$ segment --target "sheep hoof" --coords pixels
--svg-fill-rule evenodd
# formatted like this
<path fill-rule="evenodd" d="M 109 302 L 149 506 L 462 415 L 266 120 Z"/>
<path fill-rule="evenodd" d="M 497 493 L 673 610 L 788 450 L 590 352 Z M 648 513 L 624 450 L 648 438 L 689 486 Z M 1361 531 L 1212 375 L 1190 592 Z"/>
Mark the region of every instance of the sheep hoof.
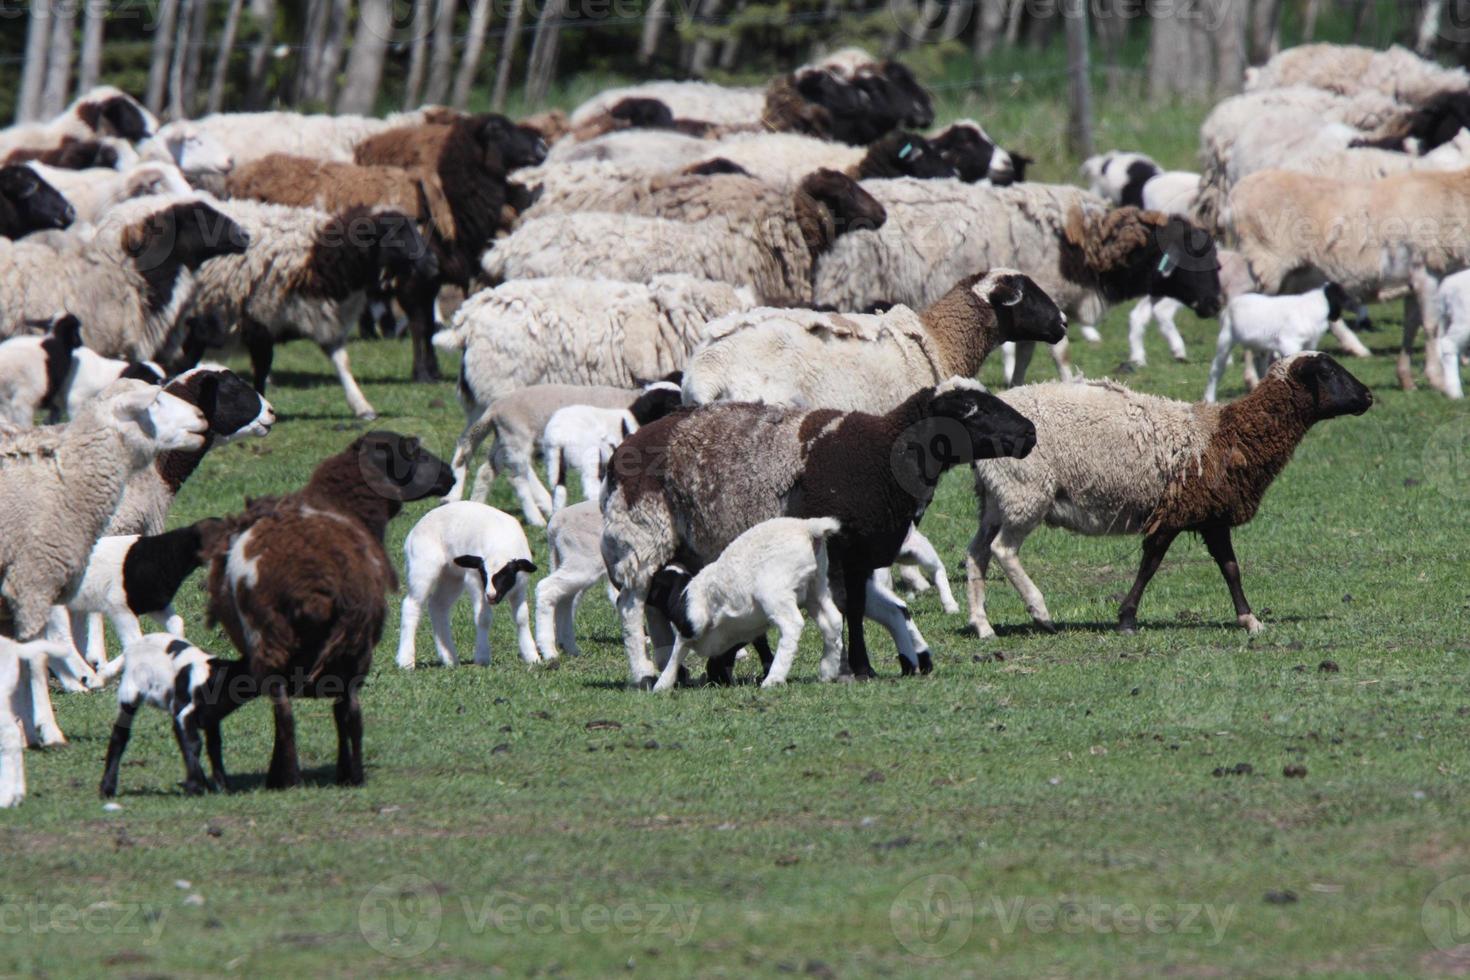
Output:
<path fill-rule="evenodd" d="M 1265 626 L 1252 614 L 1246 614 L 1237 617 L 1239 625 L 1247 630 L 1249 634 L 1254 635 L 1263 631 Z"/>
<path fill-rule="evenodd" d="M 1114 373 L 1121 375 L 1130 375 L 1146 365 L 1138 362 L 1124 361 L 1119 364 Z"/>
<path fill-rule="evenodd" d="M 653 691 L 657 679 L 653 676 L 644 676 L 634 681 L 632 686 L 636 689 L 644 691 Z"/>
<path fill-rule="evenodd" d="M 369 422 L 374 421 L 379 417 L 377 412 L 373 410 L 369 410 L 364 412 L 356 413 L 356 417 L 360 420 Z"/>
<path fill-rule="evenodd" d="M 1137 625 L 1136 620 L 1130 616 L 1125 618 L 1120 618 L 1117 628 L 1117 632 L 1123 635 L 1135 635 L 1137 632 Z"/>
<path fill-rule="evenodd" d="M 190 796 L 199 796 L 205 794 L 205 787 L 198 783 L 193 781 L 187 781 L 182 784 L 182 788 L 185 795 Z"/>
<path fill-rule="evenodd" d="M 1058 633 L 1058 629 L 1052 621 L 1043 619 L 1037 619 L 1034 624 L 1048 634 L 1054 635 Z"/>
<path fill-rule="evenodd" d="M 901 675 L 906 677 L 915 675 L 917 671 L 916 666 L 908 661 L 902 654 L 898 654 L 897 659 L 900 667 Z"/>
<path fill-rule="evenodd" d="M 930 675 L 933 671 L 933 661 L 931 652 L 927 650 L 918 653 L 918 664 L 920 675 Z"/>

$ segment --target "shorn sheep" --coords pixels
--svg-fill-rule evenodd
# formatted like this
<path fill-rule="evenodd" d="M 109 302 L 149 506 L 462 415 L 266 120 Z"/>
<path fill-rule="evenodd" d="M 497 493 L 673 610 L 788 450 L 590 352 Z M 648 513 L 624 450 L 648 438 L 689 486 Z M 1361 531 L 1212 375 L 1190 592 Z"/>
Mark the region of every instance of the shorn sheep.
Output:
<path fill-rule="evenodd" d="M 779 630 L 779 642 L 761 687 L 769 688 L 786 683 L 803 629 L 802 610 L 817 622 L 824 643 L 819 678 L 828 682 L 836 678 L 841 668 L 842 618 L 832 599 L 828 583 L 827 540 L 841 529 L 836 518 L 774 518 L 749 528 L 734 539 L 716 559 L 694 575 L 678 565 L 667 566 L 656 573 L 650 586 L 649 605 L 659 610 L 676 631 L 675 643 L 653 690 L 666 691 L 675 686 L 683 660 L 690 651 L 708 659 L 764 636 L 771 625 Z"/>
<path fill-rule="evenodd" d="M 364 781 L 360 691 L 387 618 L 385 594 L 397 588 L 397 578 L 382 541 L 388 524 L 406 502 L 447 493 L 453 478 L 448 466 L 411 438 L 388 432 L 370 432 L 318 465 L 303 490 L 280 498 L 257 500 L 232 521 L 228 543 L 213 554 L 208 579 L 210 625 L 220 623 L 242 656 L 262 695 L 270 699 L 275 714 L 276 738 L 266 786 L 277 789 L 301 784 L 290 698 L 294 697 L 332 698 L 338 737 L 337 783 L 360 786 Z"/>
<path fill-rule="evenodd" d="M 845 595 L 850 669 L 858 677 L 872 676 L 863 630 L 863 617 L 871 614 L 894 635 L 904 673 L 932 670 L 932 658 L 903 603 L 870 587 L 873 571 L 892 565 L 909 531 L 927 507 L 942 471 L 962 462 L 1001 455 L 1025 455 L 1036 442 L 1032 423 L 968 379 L 952 379 L 939 386 L 922 389 L 882 416 L 822 409 L 804 411 L 747 403 L 720 404 L 679 412 L 644 427 L 619 446 L 609 466 L 604 504 L 603 555 L 613 584 L 619 589 L 618 605 L 632 684 L 651 688 L 657 673 L 645 647 L 644 613 L 653 574 L 677 557 L 686 562 L 711 562 L 743 531 L 772 517 L 836 517 L 843 528 L 831 541 L 832 574 Z M 667 640 L 661 617 L 651 621 L 658 640 Z"/>
<path fill-rule="evenodd" d="M 1230 530 L 1252 520 L 1267 490 L 1313 424 L 1344 415 L 1362 415 L 1374 402 L 1370 391 L 1326 354 L 1305 353 L 1277 362 L 1259 386 L 1243 398 L 1223 406 L 1192 404 L 1137 393 L 1111 382 L 1033 385 L 1005 393 L 1002 400 L 1037 423 L 1037 449 L 1025 459 L 982 461 L 975 466 L 981 525 L 968 554 L 970 618 L 982 638 L 995 636 L 985 611 L 987 565 L 994 556 L 1039 627 L 1055 629 L 1044 599 L 1021 565 L 1017 553 L 1029 533 L 1043 523 L 1090 535 L 1143 534 L 1143 554 L 1138 573 L 1119 610 L 1119 630 L 1134 632 L 1141 595 L 1175 539 L 1183 532 L 1199 533 L 1227 583 L 1239 625 L 1254 634 L 1262 628 L 1244 596 Z"/>
<path fill-rule="evenodd" d="M 452 609 L 464 592 L 469 591 L 476 630 L 474 663 L 487 667 L 491 661 L 489 634 L 495 606 L 507 601 L 514 619 L 521 658 L 527 664 L 539 661 L 527 600 L 529 575 L 536 570 L 524 531 L 516 518 L 484 504 L 459 500 L 433 509 L 410 530 L 403 547 L 407 589 L 402 608 L 397 664 L 402 669 L 414 669 L 417 627 L 423 610 L 428 610 L 436 650 L 444 666 L 457 666 L 458 655 L 452 635 L 451 618 Z"/>
<path fill-rule="evenodd" d="M 1325 333 L 1335 327 L 1347 330 L 1339 323 L 1349 297 L 1337 283 L 1329 283 L 1321 289 L 1297 296 L 1267 296 L 1252 293 L 1233 298 L 1221 314 L 1219 338 L 1204 397 L 1205 402 L 1216 401 L 1216 390 L 1234 347 L 1245 347 L 1247 385 L 1253 389 L 1258 380 L 1257 355 L 1280 358 L 1315 349 Z M 1358 342 L 1355 353 L 1367 357 L 1369 352 Z"/>
<path fill-rule="evenodd" d="M 120 765 L 132 733 L 137 711 L 146 705 L 167 713 L 184 761 L 186 777 L 182 787 L 188 796 L 229 788 L 222 755 L 220 723 L 255 695 L 256 686 L 243 661 L 217 658 L 180 637 L 158 632 L 131 641 L 122 654 L 123 669 L 118 691 L 119 711 L 111 731 L 99 793 L 104 799 L 117 796 Z M 200 761 L 200 733 L 206 743 L 213 779 L 205 775 Z"/>
<path fill-rule="evenodd" d="M 881 413 L 894 407 L 916 390 L 954 376 L 975 377 L 990 352 L 1005 341 L 1056 343 L 1065 337 L 1066 317 L 1031 278 L 1012 269 L 998 269 L 963 279 L 938 300 L 917 313 L 901 304 L 880 315 L 761 309 L 716 320 L 707 327 L 708 342 L 694 356 L 684 374 L 685 401 L 693 405 L 719 401 L 747 401 Z"/>
<path fill-rule="evenodd" d="M 1210 238 L 1184 219 L 1135 208 L 1108 209 L 1106 202 L 1077 188 L 1037 183 L 994 189 L 952 181 L 902 180 L 865 181 L 863 187 L 876 198 L 889 217 L 881 228 L 845 234 L 817 264 L 814 294 L 817 303 L 841 309 L 863 309 L 878 302 L 896 302 L 919 308 L 937 300 L 959 280 L 984 269 L 1017 268 L 1027 271 L 1089 341 L 1097 337 L 1095 326 L 1110 305 L 1147 296 L 1176 298 L 1203 316 L 1213 316 L 1221 306 L 1217 256 Z M 1015 385 L 1022 381 L 1035 344 L 1020 344 L 1007 359 L 1007 375 Z M 1053 355 L 1064 378 L 1071 376 L 1066 340 L 1053 346 Z"/>
<path fill-rule="evenodd" d="M 561 277 L 517 280 L 474 294 L 455 312 L 451 328 L 436 335 L 433 342 L 442 349 L 463 350 L 462 370 L 477 399 L 486 403 L 519 388 L 546 383 L 632 387 L 681 369 L 702 338 L 706 323 L 728 314 L 753 308 L 756 300 L 749 289 L 725 283 L 680 275 L 654 276 L 647 284 Z"/>
<path fill-rule="evenodd" d="M 76 219 L 76 212 L 68 200 L 31 167 L 12 165 L 0 167 L 0 238 L 17 239 L 35 231 L 65 229 Z"/>

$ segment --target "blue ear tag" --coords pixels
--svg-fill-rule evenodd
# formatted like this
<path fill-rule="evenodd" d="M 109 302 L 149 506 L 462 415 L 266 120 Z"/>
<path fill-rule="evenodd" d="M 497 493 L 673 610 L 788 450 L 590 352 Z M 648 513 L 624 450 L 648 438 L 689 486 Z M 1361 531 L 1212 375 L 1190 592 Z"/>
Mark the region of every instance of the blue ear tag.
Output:
<path fill-rule="evenodd" d="M 1177 263 L 1173 257 L 1166 252 L 1161 259 L 1158 268 L 1158 272 L 1167 277 L 1177 268 Z"/>
<path fill-rule="evenodd" d="M 906 143 L 904 147 L 899 151 L 898 155 L 901 160 L 906 159 L 913 151 L 913 147 L 912 143 Z"/>

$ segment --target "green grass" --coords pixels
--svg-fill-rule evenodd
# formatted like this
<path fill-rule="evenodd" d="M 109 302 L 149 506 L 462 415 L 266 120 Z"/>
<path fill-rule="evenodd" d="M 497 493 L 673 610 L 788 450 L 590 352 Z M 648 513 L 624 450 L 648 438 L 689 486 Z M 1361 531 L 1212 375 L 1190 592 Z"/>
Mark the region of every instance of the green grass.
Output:
<path fill-rule="evenodd" d="M 297 718 L 309 788 L 278 794 L 260 789 L 272 728 L 265 704 L 249 705 L 226 725 L 226 751 L 240 791 L 194 800 L 178 794 L 181 765 L 161 714 L 144 715 L 122 774 L 121 812 L 104 812 L 95 792 L 114 704 L 112 692 L 55 697 L 70 746 L 27 755 L 31 797 L 0 817 L 0 974 L 424 973 L 763 975 L 790 971 L 852 975 L 1381 974 L 1463 968 L 1465 951 L 1434 948 L 1464 939 L 1437 884 L 1458 900 L 1470 882 L 1465 745 L 1470 730 L 1464 516 L 1466 412 L 1433 394 L 1395 392 L 1388 356 L 1351 364 L 1380 399 L 1367 417 L 1330 422 L 1311 434 L 1238 542 L 1248 593 L 1269 628 L 1253 641 L 1234 628 L 1226 590 L 1198 541 L 1180 542 L 1144 600 L 1141 635 L 1122 638 L 1109 629 L 1136 562 L 1137 541 L 1038 532 L 1025 558 L 1063 630 L 1057 637 L 1034 633 L 1014 592 L 997 579 L 990 608 L 1002 637 L 982 645 L 927 594 L 913 604 L 939 664 L 930 679 L 898 681 L 887 636 L 870 628 L 884 679 L 860 686 L 815 684 L 816 636 L 810 628 L 788 689 L 690 689 L 664 698 L 629 692 L 613 613 L 598 589 L 579 618 L 585 657 L 549 672 L 521 666 L 506 617 L 495 622 L 493 666 L 399 672 L 392 665 L 398 604 L 366 694 L 368 786 L 347 792 L 330 786 L 334 736 L 327 704 L 302 702 Z M 176 522 L 237 510 L 244 496 L 291 489 L 356 429 L 318 351 L 300 343 L 282 350 L 272 397 L 285 420 L 268 439 L 218 450 L 181 493 Z M 451 388 L 405 385 L 407 347 L 383 341 L 353 345 L 353 364 L 384 421 L 447 453 L 461 422 Z M 965 477 L 951 473 L 925 523 L 960 588 L 962 554 L 976 517 Z M 1213 324 L 1187 320 L 1193 364 L 1174 365 L 1154 337 L 1138 387 L 1177 397 L 1199 396 Z M 1123 360 L 1126 310 L 1110 316 L 1102 348 L 1077 345 L 1079 365 L 1096 377 Z M 202 592 L 189 582 L 181 605 L 194 640 L 223 653 L 229 643 L 202 627 Z M 427 505 L 417 504 L 389 529 L 392 553 Z M 456 625 L 464 649 L 473 636 L 463 608 Z M 1249 775 L 1211 775 L 1244 762 Z M 503 485 L 492 502 L 514 507 Z"/>

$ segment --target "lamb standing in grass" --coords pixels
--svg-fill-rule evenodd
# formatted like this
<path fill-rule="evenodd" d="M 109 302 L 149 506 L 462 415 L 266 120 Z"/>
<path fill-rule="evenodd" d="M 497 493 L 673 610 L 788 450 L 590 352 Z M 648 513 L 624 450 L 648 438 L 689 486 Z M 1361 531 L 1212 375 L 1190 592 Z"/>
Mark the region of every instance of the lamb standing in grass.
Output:
<path fill-rule="evenodd" d="M 535 637 L 543 662 L 557 660 L 559 651 L 570 656 L 580 656 L 575 637 L 575 619 L 576 611 L 586 591 L 606 578 L 607 572 L 600 549 L 603 522 L 599 502 L 586 500 L 556 512 L 547 523 L 546 532 L 551 573 L 538 582 L 535 593 Z M 609 586 L 609 601 L 615 603 L 616 595 Z"/>
<path fill-rule="evenodd" d="M 986 575 L 991 557 L 997 559 L 1039 627 L 1055 629 L 1043 597 L 1020 564 L 1018 552 L 1026 537 L 1043 522 L 1089 535 L 1144 534 L 1143 555 L 1138 574 L 1119 611 L 1119 630 L 1136 631 L 1140 598 L 1174 540 L 1183 532 L 1199 532 L 1229 587 L 1239 625 L 1254 634 L 1263 628 L 1245 600 L 1230 531 L 1252 520 L 1267 490 L 1313 424 L 1330 418 L 1365 413 L 1374 401 L 1369 390 L 1326 354 L 1308 352 L 1277 362 L 1255 391 L 1225 406 L 1179 402 L 1135 392 L 1111 382 L 1033 385 L 1006 392 L 1001 399 L 1036 422 L 1037 447 L 1027 458 L 987 460 L 975 464 L 976 491 L 981 500 L 980 528 L 970 546 L 968 563 L 971 621 L 982 638 L 995 636 L 985 611 Z"/>
<path fill-rule="evenodd" d="M 36 701 L 35 677 L 41 679 L 40 691 L 44 693 L 48 669 L 56 671 L 61 678 L 83 686 L 95 686 L 100 682 L 81 660 L 69 644 L 42 640 L 20 643 L 0 636 L 0 809 L 17 806 L 24 798 L 26 790 L 23 749 L 41 723 L 35 715 L 44 705 Z M 49 716 L 49 699 L 43 708 Z"/>
<path fill-rule="evenodd" d="M 527 597 L 529 574 L 536 570 L 521 524 L 509 515 L 483 504 L 457 500 L 430 511 L 409 533 L 403 544 L 407 593 L 403 602 L 397 663 L 403 669 L 414 669 L 417 626 L 423 609 L 427 607 L 438 654 L 446 667 L 459 663 L 450 622 L 452 608 L 465 591 L 470 591 L 476 630 L 475 664 L 490 665 L 489 631 L 494 607 L 508 598 L 515 621 L 521 658 L 528 664 L 539 660 L 531 628 Z"/>
<path fill-rule="evenodd" d="M 674 627 L 677 636 L 671 654 L 653 689 L 664 692 L 675 685 L 683 659 L 690 651 L 709 659 L 761 637 L 774 625 L 779 631 L 779 644 L 762 686 L 768 688 L 784 684 L 791 668 L 803 628 L 802 609 L 816 621 L 823 637 L 823 653 L 818 676 L 826 682 L 835 679 L 841 667 L 842 619 L 829 591 L 827 540 L 842 527 L 836 518 L 776 518 L 756 525 L 735 538 L 717 559 L 692 576 L 683 566 L 669 565 L 655 574 L 649 592 L 649 605 L 659 609 Z"/>
<path fill-rule="evenodd" d="M 1253 390 L 1258 378 L 1257 354 L 1278 358 L 1289 357 L 1305 350 L 1315 350 L 1323 335 L 1331 328 L 1347 329 L 1341 322 L 1341 316 L 1350 300 L 1345 291 L 1335 283 L 1329 283 L 1321 289 L 1298 296 L 1267 296 L 1251 293 L 1233 298 L 1221 316 L 1221 327 L 1215 356 L 1204 396 L 1206 402 L 1215 402 L 1217 386 L 1235 346 L 1245 347 L 1246 385 Z M 1369 352 L 1349 333 L 1357 347 L 1352 353 L 1369 357 Z"/>
<path fill-rule="evenodd" d="M 1460 357 L 1470 344 L 1470 269 L 1444 278 L 1437 291 L 1434 316 L 1438 316 L 1441 331 L 1440 351 L 1445 393 L 1450 399 L 1463 399 Z"/>
<path fill-rule="evenodd" d="M 602 482 L 607 462 L 618 444 L 638 429 L 638 423 L 630 411 L 579 405 L 559 409 L 548 422 L 539 442 L 552 488 L 552 513 L 566 507 L 568 470 L 576 470 L 580 478 L 584 500 L 600 501 Z"/>

